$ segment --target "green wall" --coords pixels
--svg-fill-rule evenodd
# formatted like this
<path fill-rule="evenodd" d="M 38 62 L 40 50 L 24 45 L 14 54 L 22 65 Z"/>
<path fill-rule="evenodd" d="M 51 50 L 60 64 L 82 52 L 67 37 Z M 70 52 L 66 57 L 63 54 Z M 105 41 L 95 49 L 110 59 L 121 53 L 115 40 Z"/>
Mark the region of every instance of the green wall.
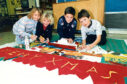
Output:
<path fill-rule="evenodd" d="M 15 15 L 15 10 L 13 9 L 18 8 L 22 7 L 21 6 L 21 4 L 20 0 L 0 0 L 2 3 L 0 5 L 0 15 L 5 16 L 6 14 L 9 15 Z"/>
<path fill-rule="evenodd" d="M 6 0 L 7 4 L 8 11 L 8 15 L 15 15 L 15 10 L 13 9 L 21 7 L 21 5 L 20 0 Z"/>

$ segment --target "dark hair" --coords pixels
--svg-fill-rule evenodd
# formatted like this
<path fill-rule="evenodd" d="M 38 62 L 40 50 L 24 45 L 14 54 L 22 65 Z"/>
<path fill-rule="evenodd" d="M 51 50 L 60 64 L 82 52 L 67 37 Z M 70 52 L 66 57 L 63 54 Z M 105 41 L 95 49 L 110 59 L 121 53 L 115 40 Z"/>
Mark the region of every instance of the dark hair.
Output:
<path fill-rule="evenodd" d="M 75 9 L 72 7 L 67 7 L 65 10 L 64 14 L 66 15 L 67 14 L 73 14 L 71 15 L 75 16 Z"/>
<path fill-rule="evenodd" d="M 78 13 L 78 19 L 83 18 L 81 17 L 85 17 L 89 18 L 90 16 L 89 12 L 87 10 L 83 9 Z"/>

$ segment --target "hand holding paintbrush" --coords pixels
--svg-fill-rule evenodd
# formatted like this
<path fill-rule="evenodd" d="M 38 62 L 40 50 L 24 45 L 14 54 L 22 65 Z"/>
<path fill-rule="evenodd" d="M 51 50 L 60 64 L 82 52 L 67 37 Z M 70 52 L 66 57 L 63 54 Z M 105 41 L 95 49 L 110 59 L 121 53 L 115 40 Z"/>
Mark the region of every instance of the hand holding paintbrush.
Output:
<path fill-rule="evenodd" d="M 40 37 L 39 39 L 41 43 L 45 43 L 45 38 L 41 36 Z"/>

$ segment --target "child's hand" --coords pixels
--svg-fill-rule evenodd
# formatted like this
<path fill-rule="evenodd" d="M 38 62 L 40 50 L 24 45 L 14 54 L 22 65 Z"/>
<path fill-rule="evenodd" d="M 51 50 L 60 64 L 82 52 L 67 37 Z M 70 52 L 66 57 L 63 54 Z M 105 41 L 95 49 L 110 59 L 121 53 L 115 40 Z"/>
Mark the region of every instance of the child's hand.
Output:
<path fill-rule="evenodd" d="M 46 43 L 49 43 L 49 39 L 47 37 Z"/>
<path fill-rule="evenodd" d="M 68 40 L 67 38 L 68 43 L 73 43 L 73 41 L 70 37 Z"/>
<path fill-rule="evenodd" d="M 43 38 L 41 35 L 39 39 L 41 43 L 44 43 L 45 39 L 44 36 Z"/>
<path fill-rule="evenodd" d="M 35 35 L 31 35 L 31 39 L 34 40 L 36 40 L 37 36 Z"/>
<path fill-rule="evenodd" d="M 87 44 L 85 49 L 89 51 L 90 49 L 91 51 L 91 47 L 88 45 Z"/>
<path fill-rule="evenodd" d="M 79 50 L 85 49 L 86 47 L 86 45 L 81 45 L 79 48 Z"/>
<path fill-rule="evenodd" d="M 86 45 L 86 50 L 90 50 L 94 47 L 92 45 Z"/>

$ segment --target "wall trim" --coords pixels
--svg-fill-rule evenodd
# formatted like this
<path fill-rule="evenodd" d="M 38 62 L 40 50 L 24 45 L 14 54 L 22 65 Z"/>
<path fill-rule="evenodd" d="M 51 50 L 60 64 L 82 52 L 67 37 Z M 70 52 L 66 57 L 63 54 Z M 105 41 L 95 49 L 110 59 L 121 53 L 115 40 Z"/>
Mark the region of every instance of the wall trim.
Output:
<path fill-rule="evenodd" d="M 106 31 L 107 33 L 120 34 L 127 34 L 127 28 L 107 28 Z"/>
<path fill-rule="evenodd" d="M 105 12 L 105 14 L 126 14 L 127 12 L 127 11 L 123 11 L 119 12 Z"/>

